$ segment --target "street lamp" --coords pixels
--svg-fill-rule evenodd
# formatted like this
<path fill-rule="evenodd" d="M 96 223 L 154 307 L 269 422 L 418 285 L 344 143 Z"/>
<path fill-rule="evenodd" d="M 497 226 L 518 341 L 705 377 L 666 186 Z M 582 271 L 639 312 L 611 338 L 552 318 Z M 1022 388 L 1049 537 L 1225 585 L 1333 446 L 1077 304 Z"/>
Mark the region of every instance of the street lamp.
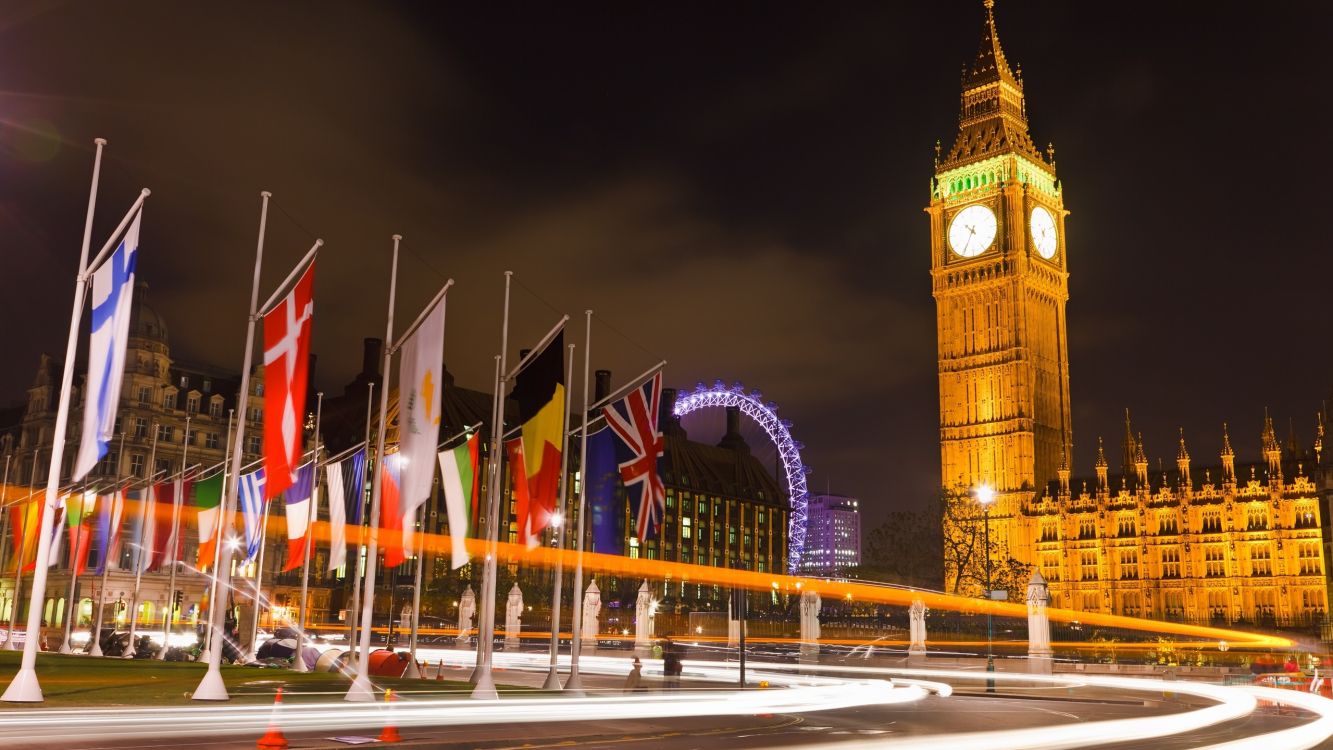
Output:
<path fill-rule="evenodd" d="M 985 579 L 986 597 L 988 601 L 986 613 L 987 631 L 987 662 L 986 669 L 988 673 L 994 673 L 993 642 L 993 618 L 989 602 L 992 597 L 992 565 L 989 535 L 990 509 L 995 500 L 995 490 L 987 484 L 981 484 L 975 490 L 975 496 L 978 503 L 982 507 L 984 516 L 984 530 L 983 547 L 985 558 Z M 987 692 L 994 692 L 994 678 L 987 678 Z"/>

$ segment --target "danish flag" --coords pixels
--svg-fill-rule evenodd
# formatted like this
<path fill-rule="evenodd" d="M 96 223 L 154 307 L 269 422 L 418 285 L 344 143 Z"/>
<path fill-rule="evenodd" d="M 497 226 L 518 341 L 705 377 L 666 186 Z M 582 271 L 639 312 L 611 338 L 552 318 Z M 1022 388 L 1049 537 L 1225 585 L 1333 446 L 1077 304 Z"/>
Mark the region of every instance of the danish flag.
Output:
<path fill-rule="evenodd" d="M 636 521 L 638 540 L 646 540 L 651 532 L 660 527 L 665 508 L 665 489 L 657 469 L 658 460 L 664 453 L 663 439 L 657 423 L 662 387 L 662 377 L 660 372 L 618 401 L 604 408 L 604 414 L 608 424 L 618 439 L 628 450 L 631 457 L 618 463 L 620 474 L 628 495 L 633 485 L 638 485 L 639 499 Z"/>
<path fill-rule="evenodd" d="M 265 368 L 265 387 L 264 462 L 266 481 L 265 494 L 269 499 L 279 496 L 294 483 L 302 454 L 302 441 L 307 388 L 310 333 L 313 314 L 313 283 L 314 265 L 313 261 L 287 296 L 264 316 Z"/>

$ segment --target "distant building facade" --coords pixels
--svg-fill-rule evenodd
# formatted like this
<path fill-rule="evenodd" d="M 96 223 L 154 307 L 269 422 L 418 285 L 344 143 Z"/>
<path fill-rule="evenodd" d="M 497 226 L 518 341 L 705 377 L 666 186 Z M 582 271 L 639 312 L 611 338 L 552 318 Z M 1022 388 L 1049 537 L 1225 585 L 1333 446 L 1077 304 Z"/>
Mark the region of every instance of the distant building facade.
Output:
<path fill-rule="evenodd" d="M 859 566 L 861 557 L 859 499 L 831 494 L 817 494 L 811 496 L 808 503 L 808 509 L 805 553 L 801 565 L 803 573 L 816 576 L 838 576 L 850 568 Z"/>

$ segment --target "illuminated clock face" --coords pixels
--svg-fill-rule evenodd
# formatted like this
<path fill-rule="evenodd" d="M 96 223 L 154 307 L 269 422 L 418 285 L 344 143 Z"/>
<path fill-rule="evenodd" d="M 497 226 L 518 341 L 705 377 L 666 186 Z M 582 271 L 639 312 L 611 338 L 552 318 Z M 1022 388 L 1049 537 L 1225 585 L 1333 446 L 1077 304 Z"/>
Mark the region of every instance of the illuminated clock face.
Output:
<path fill-rule="evenodd" d="M 1057 248 L 1057 228 L 1052 214 L 1045 207 L 1038 206 L 1031 211 L 1030 228 L 1033 243 L 1040 256 L 1046 259 L 1054 258 Z"/>
<path fill-rule="evenodd" d="M 951 249 L 959 256 L 969 258 L 977 256 L 991 246 L 997 233 L 997 221 L 993 212 L 985 206 L 973 205 L 962 210 L 953 218 L 948 231 L 948 238 Z"/>

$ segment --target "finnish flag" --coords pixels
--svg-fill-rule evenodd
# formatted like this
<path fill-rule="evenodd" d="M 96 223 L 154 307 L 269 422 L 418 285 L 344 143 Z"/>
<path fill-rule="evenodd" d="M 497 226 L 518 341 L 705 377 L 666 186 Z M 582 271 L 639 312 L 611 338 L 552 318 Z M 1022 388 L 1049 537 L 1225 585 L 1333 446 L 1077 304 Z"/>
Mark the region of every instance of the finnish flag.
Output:
<path fill-rule="evenodd" d="M 71 479 L 78 482 L 107 454 L 107 446 L 112 437 L 124 370 L 142 212 L 135 216 L 117 248 L 93 275 L 89 372 L 85 386 L 84 416 L 80 447 Z"/>

